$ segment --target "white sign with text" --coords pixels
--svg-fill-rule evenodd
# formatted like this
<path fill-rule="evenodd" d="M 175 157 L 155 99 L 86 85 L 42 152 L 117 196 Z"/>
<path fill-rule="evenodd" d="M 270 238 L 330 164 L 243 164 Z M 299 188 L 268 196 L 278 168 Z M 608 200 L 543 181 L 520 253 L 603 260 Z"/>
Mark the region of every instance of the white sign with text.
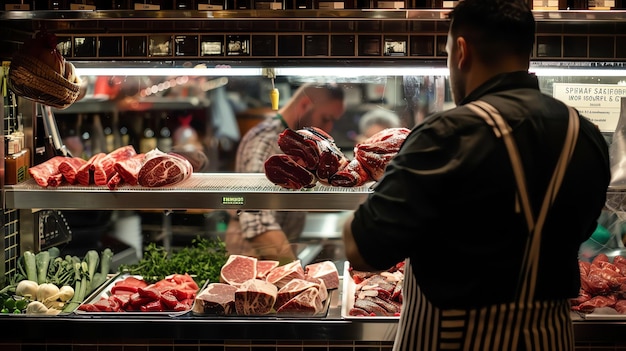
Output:
<path fill-rule="evenodd" d="M 553 88 L 553 96 L 567 104 L 575 108 L 584 116 L 597 125 L 602 132 L 614 132 L 620 115 L 620 102 L 622 97 L 626 97 L 626 86 L 620 85 L 594 84 L 554 83 Z"/>

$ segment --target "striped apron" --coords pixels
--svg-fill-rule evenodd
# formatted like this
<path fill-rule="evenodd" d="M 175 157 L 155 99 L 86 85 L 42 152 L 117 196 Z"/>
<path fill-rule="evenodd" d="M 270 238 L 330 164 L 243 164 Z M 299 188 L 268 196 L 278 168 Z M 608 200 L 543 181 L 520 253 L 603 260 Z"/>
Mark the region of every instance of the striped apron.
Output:
<path fill-rule="evenodd" d="M 528 226 L 529 234 L 521 270 L 516 299 L 512 302 L 466 310 L 456 309 L 440 309 L 433 305 L 423 294 L 415 278 L 408 258 L 405 267 L 405 275 L 403 287 L 403 305 L 393 350 L 427 351 L 450 350 L 479 351 L 565 351 L 574 350 L 573 331 L 570 316 L 570 305 L 568 300 L 535 301 L 534 295 L 537 276 L 542 228 L 548 211 L 556 196 L 575 146 L 579 128 L 579 118 L 575 110 L 570 107 L 568 129 L 564 145 L 537 217 L 535 218 L 531 207 L 519 152 L 511 134 L 511 128 L 494 107 L 483 101 L 475 101 L 466 105 L 492 127 L 496 136 L 503 139 L 509 153 L 516 180 L 518 201 Z"/>

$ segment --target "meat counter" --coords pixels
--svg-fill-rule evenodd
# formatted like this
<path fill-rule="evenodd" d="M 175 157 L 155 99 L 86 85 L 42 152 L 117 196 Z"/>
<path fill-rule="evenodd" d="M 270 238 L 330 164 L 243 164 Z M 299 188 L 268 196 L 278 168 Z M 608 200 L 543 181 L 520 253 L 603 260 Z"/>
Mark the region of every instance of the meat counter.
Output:
<path fill-rule="evenodd" d="M 271 208 L 321 212 L 353 210 L 369 193 L 369 188 L 341 189 L 322 187 L 296 192 L 261 186 L 262 175 L 232 175 L 233 149 L 243 131 L 272 113 L 268 91 L 276 86 L 284 104 L 292 87 L 305 82 L 335 82 L 345 88 L 347 112 L 332 134 L 348 154 L 358 134 L 358 119 L 369 109 L 393 110 L 408 128 L 416 124 L 428 114 L 451 106 L 445 63 L 445 37 L 448 28 L 444 10 L 255 11 L 122 11 L 0 12 L 0 23 L 8 35 L 1 39 L 0 54 L 5 59 L 36 31 L 43 28 L 58 35 L 60 52 L 73 63 L 88 85 L 84 97 L 68 108 L 53 110 L 63 137 L 70 135 L 82 142 L 83 150 L 88 140 L 91 153 L 97 144 L 92 131 L 112 129 L 114 143 L 140 143 L 145 128 L 161 128 L 163 112 L 176 124 L 168 126 L 173 130 L 190 114 L 199 139 L 212 162 L 209 173 L 193 175 L 193 187 L 149 190 L 126 187 L 116 191 L 70 186 L 43 190 L 30 180 L 16 185 L 2 185 L 5 237 L 23 246 L 4 259 L 9 270 L 17 252 L 27 246 L 37 246 L 30 214 L 32 209 L 81 210 L 186 210 Z M 177 346 L 309 347 L 350 348 L 362 346 L 389 349 L 396 329 L 397 319 L 348 319 L 341 317 L 341 292 L 333 296 L 327 317 L 320 319 L 195 318 L 189 315 L 175 318 L 91 318 L 72 316 L 41 317 L 1 316 L 0 325 L 30 332 L 4 338 L 3 344 L 71 344 Z M 594 97 L 570 91 L 588 86 L 611 87 L 625 84 L 626 37 L 622 34 L 626 16 L 622 11 L 539 11 L 537 41 L 531 69 L 540 77 L 541 89 L 583 109 L 595 119 L 609 140 L 617 121 L 615 105 L 609 104 L 601 111 L 590 104 Z M 625 345 L 622 320 L 589 321 L 575 317 L 576 342 L 580 346 Z M 18 99 L 17 108 L 21 116 L 28 147 L 37 150 L 37 106 L 24 99 Z M 226 92 L 227 113 L 214 111 L 217 91 Z M 14 220 L 16 209 L 20 230 L 16 233 L 9 231 Z M 85 129 L 91 138 L 83 138 Z"/>

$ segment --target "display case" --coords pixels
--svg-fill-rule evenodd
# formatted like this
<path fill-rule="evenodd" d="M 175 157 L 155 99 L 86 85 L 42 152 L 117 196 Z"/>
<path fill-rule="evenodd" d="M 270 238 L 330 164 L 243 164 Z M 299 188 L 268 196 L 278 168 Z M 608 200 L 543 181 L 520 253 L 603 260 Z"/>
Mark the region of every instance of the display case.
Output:
<path fill-rule="evenodd" d="M 35 224 L 41 211 L 104 211 L 141 213 L 204 212 L 217 210 L 272 209 L 313 212 L 315 220 L 355 209 L 372 190 L 367 186 L 353 188 L 317 187 L 299 191 L 284 190 L 270 183 L 262 174 L 234 174 L 234 151 L 242 134 L 257 122 L 276 113 L 270 108 L 269 91 L 277 87 L 283 104 L 296 87 L 306 82 L 333 82 L 344 88 L 347 111 L 331 133 L 340 148 L 349 154 L 359 134 L 358 121 L 366 111 L 378 109 L 394 112 L 405 127 L 413 127 L 429 114 L 453 106 L 448 90 L 445 43 L 448 27 L 445 10 L 290 10 L 278 11 L 248 10 L 238 11 L 0 11 L 0 54 L 6 61 L 36 32 L 44 29 L 58 36 L 61 53 L 74 64 L 87 87 L 85 96 L 65 109 L 52 109 L 63 143 L 73 148 L 72 140 L 80 144 L 72 153 L 83 156 L 129 143 L 139 149 L 144 129 L 160 130 L 165 125 L 173 134 L 185 123 L 191 123 L 202 150 L 209 156 L 210 169 L 193 175 L 182 187 L 151 189 L 125 185 L 113 191 L 102 187 L 63 186 L 43 189 L 30 180 L 1 187 L 4 214 L 3 273 L 9 275 L 20 252 L 42 245 Z M 79 345 L 152 347 L 241 349 L 390 349 L 398 320 L 342 319 L 340 312 L 341 294 L 335 294 L 326 318 L 319 320 L 303 319 L 197 318 L 187 315 L 172 318 L 42 317 L 3 316 L 0 326 L 30 331 L 24 335 L 8 336 L 4 345 Z M 542 90 L 580 109 L 600 127 L 609 142 L 619 117 L 619 101 L 626 83 L 626 13 L 622 11 L 536 11 L 538 31 L 530 69 L 538 75 Z M 597 345 L 625 346 L 622 321 L 575 321 L 577 346 L 591 348 Z M 41 130 L 39 105 L 19 96 L 15 104 L 26 135 L 26 146 L 33 150 L 32 163 L 36 163 Z M 336 230 L 320 229 L 309 237 L 338 239 Z M 5 131 L 16 124 L 5 116 Z M 606 90 L 587 92 L 588 87 Z"/>

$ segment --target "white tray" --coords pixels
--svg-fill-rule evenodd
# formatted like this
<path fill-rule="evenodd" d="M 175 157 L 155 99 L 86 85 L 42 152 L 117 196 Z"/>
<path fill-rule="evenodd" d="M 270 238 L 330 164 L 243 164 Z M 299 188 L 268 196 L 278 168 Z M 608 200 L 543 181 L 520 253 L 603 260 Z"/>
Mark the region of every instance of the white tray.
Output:
<path fill-rule="evenodd" d="M 341 314 L 342 318 L 347 319 L 370 320 L 398 320 L 400 316 L 355 316 L 349 315 L 349 311 L 354 305 L 355 300 L 356 284 L 352 278 L 349 271 L 350 267 L 349 261 L 344 262 L 343 278 L 342 295 L 341 310 Z"/>

